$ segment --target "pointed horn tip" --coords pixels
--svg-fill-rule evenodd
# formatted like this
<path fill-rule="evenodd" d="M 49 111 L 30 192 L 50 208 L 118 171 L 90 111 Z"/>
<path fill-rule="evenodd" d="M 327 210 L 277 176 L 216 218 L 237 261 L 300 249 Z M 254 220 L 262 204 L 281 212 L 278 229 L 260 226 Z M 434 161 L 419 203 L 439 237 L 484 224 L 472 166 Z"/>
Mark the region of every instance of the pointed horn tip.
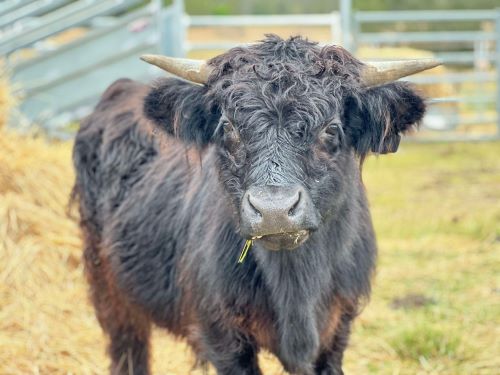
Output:
<path fill-rule="evenodd" d="M 421 64 L 422 71 L 423 70 L 427 70 L 432 69 L 436 67 L 444 64 L 443 60 L 442 59 L 432 58 L 425 58 L 423 59 L 419 59 L 414 61 Z"/>
<path fill-rule="evenodd" d="M 399 64 L 412 63 L 416 63 L 422 66 L 425 66 L 425 69 L 430 69 L 442 65 L 444 65 L 444 61 L 442 59 L 434 58 L 424 58 L 420 59 L 397 60 L 366 61 L 362 62 L 367 65 L 377 66 L 378 65 L 384 66 L 384 64 L 399 63 Z"/>
<path fill-rule="evenodd" d="M 155 57 L 155 55 L 149 54 L 145 54 L 140 56 L 140 60 L 145 61 L 143 62 L 151 63 L 151 61 L 153 61 Z"/>
<path fill-rule="evenodd" d="M 434 58 L 429 58 L 427 59 L 422 59 L 422 62 L 426 63 L 428 67 L 427 69 L 431 69 L 438 66 L 443 65 L 444 65 L 444 61 L 442 59 Z"/>

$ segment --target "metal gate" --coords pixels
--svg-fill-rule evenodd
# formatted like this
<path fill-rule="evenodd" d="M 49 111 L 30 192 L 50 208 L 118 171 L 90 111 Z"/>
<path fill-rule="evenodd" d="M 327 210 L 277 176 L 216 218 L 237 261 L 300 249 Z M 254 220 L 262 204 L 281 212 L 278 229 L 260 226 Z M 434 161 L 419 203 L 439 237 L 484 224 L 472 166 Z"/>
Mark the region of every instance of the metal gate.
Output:
<path fill-rule="evenodd" d="M 72 2 L 65 0 L 11 0 L 0 3 L 0 54 L 6 56 L 14 88 L 21 101 L 20 112 L 11 119 L 11 124 L 18 127 L 35 123 L 42 125 L 51 136 L 68 136 L 68 123 L 88 114 L 102 92 L 116 79 L 124 77 L 147 81 L 159 74 L 159 70 L 140 61 L 137 57 L 145 53 L 163 53 L 180 56 L 181 35 L 175 30 L 181 30 L 178 14 L 182 11 L 178 3 L 164 8 L 161 1 L 154 1 L 146 6 L 136 7 L 141 4 L 141 0 L 87 0 Z"/>

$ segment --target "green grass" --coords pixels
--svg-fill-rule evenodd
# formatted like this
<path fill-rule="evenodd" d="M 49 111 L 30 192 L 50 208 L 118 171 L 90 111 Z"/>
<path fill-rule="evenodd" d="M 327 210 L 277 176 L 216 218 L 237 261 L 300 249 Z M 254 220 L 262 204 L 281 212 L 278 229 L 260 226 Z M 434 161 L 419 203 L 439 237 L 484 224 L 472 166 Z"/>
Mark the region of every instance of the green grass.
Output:
<path fill-rule="evenodd" d="M 500 374 L 500 143 L 471 143 L 467 144 L 403 144 L 397 154 L 370 158 L 365 164 L 363 177 L 369 196 L 379 244 L 379 262 L 371 300 L 355 324 L 351 344 L 346 354 L 346 373 L 352 374 Z M 421 303 L 412 303 L 414 298 L 422 299 Z M 407 302 L 398 305 L 398 300 Z"/>
<path fill-rule="evenodd" d="M 412 324 L 396 332 L 390 343 L 400 358 L 418 361 L 422 359 L 428 360 L 438 358 L 444 356 L 451 358 L 457 358 L 458 347 L 461 341 L 460 335 L 456 331 L 451 331 L 424 321 L 416 325 Z"/>

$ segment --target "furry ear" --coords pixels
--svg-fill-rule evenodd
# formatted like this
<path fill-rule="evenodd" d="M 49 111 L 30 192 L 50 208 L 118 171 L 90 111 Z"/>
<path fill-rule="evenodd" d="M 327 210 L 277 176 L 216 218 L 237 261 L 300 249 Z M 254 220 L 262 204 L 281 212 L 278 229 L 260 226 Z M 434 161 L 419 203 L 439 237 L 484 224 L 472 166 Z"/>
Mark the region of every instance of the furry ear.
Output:
<path fill-rule="evenodd" d="M 344 116 L 351 142 L 358 154 L 363 158 L 371 151 L 380 154 L 396 152 L 400 143 L 401 135 L 411 130 L 413 124 L 418 125 L 422 119 L 425 112 L 425 105 L 424 100 L 408 82 L 395 82 L 386 85 L 370 88 L 363 92 L 358 97 L 347 100 L 344 112 Z"/>
<path fill-rule="evenodd" d="M 181 139 L 188 143 L 193 143 L 200 146 L 204 146 L 211 142 L 220 116 L 216 106 L 212 104 L 206 97 L 207 89 L 205 86 L 196 85 L 176 78 L 161 79 L 150 91 L 145 98 L 143 108 L 145 116 L 151 120 L 161 129 L 169 134 Z"/>

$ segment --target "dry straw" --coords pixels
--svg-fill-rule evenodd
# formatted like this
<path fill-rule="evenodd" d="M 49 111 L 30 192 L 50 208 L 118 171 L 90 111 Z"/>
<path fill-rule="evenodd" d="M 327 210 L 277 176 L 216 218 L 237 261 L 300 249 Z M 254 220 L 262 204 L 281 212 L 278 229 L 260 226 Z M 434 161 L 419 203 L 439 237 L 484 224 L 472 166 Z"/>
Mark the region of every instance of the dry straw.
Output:
<path fill-rule="evenodd" d="M 87 302 L 80 261 L 80 241 L 76 224 L 66 216 L 66 207 L 73 177 L 71 166 L 71 144 L 53 143 L 49 144 L 46 140 L 23 137 L 5 129 L 9 111 L 15 103 L 10 94 L 10 88 L 5 74 L 0 74 L 0 129 L 0 173 L 0 374 L 102 373 L 106 366 L 100 346 L 102 340 L 91 310 Z"/>

